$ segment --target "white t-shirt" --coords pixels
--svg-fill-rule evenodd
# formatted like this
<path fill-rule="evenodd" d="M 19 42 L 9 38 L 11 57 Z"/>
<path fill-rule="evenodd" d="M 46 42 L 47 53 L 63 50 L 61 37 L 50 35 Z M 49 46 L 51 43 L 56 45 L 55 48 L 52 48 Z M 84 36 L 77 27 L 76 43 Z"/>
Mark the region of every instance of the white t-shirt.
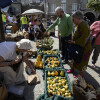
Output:
<path fill-rule="evenodd" d="M 6 60 L 11 61 L 9 60 L 13 60 L 17 57 L 16 50 L 16 42 L 5 42 L 7 41 L 0 43 L 0 56 L 1 56 Z"/>
<path fill-rule="evenodd" d="M 34 25 L 34 31 L 36 34 L 36 30 L 39 29 L 40 31 L 40 29 L 38 25 Z"/>
<path fill-rule="evenodd" d="M 8 16 L 8 20 L 11 24 L 13 21 L 13 17 Z"/>

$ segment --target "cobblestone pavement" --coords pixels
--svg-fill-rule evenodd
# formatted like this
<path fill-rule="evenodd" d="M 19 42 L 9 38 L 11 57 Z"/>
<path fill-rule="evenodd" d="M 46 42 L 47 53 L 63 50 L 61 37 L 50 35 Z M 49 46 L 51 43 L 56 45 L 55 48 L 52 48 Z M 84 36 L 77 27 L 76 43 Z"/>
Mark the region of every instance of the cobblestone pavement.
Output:
<path fill-rule="evenodd" d="M 100 55 L 99 58 L 96 64 L 98 66 L 95 68 L 91 67 L 91 59 L 90 57 L 89 66 L 85 72 L 84 71 L 86 81 L 91 84 L 97 88 L 100 87 Z M 28 100 L 36 100 L 39 95 L 44 93 L 44 81 L 42 76 L 43 74 L 41 70 L 38 70 L 36 71 L 40 78 L 41 82 L 41 83 L 35 86 L 29 86 L 27 85 L 25 90 L 25 94 L 23 95 L 25 95 L 25 99 Z M 58 38 L 54 38 L 55 42 L 54 43 L 54 49 L 59 49 L 59 45 Z M 71 83 L 73 80 L 76 80 L 74 79 L 72 74 L 69 74 L 70 79 Z M 33 48 L 35 51 L 36 49 L 36 47 L 34 42 L 32 42 Z M 63 66 L 67 69 L 69 69 L 71 68 L 67 65 L 65 65 Z M 92 58 L 92 55 L 91 56 Z"/>

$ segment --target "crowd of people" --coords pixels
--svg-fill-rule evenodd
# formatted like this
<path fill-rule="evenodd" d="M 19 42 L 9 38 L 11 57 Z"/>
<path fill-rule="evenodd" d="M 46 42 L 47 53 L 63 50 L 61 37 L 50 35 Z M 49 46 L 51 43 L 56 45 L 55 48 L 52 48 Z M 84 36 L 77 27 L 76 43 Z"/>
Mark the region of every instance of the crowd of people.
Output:
<path fill-rule="evenodd" d="M 72 15 L 72 19 L 70 15 L 65 13 L 61 7 L 57 7 L 55 11 L 56 11 L 56 15 L 58 16 L 55 22 L 47 29 L 46 34 L 47 34 L 49 30 L 53 29 L 54 27 L 58 25 L 59 37 L 59 41 L 61 45 L 62 56 L 62 60 L 66 63 L 69 63 L 69 60 L 71 60 L 71 70 L 68 70 L 67 73 L 74 73 L 74 69 L 77 69 L 82 77 L 85 75 L 83 75 L 84 69 L 85 71 L 88 66 L 88 62 L 89 63 L 90 56 L 93 50 L 94 50 L 92 60 L 92 66 L 96 67 L 95 66 L 95 64 L 100 53 L 100 47 L 99 49 L 100 43 L 100 31 L 99 27 L 100 27 L 99 21 L 95 22 L 90 26 L 89 19 L 87 22 L 87 19 L 83 14 L 81 11 L 78 11 L 73 14 Z M 74 29 L 75 31 L 73 35 L 72 36 L 73 30 Z M 95 39 L 94 43 L 92 45 L 92 41 Z M 75 78 L 78 76 L 74 75 L 72 76 Z M 93 39 L 90 38 L 93 37 Z"/>
<path fill-rule="evenodd" d="M 71 70 L 68 70 L 67 73 L 73 73 L 75 68 L 79 71 L 79 73 L 83 78 L 83 71 L 87 68 L 91 53 L 94 49 L 92 60 L 92 63 L 94 67 L 100 52 L 100 21 L 97 21 L 95 22 L 89 27 L 88 23 L 84 20 L 84 16 L 83 16 L 82 12 L 78 11 L 73 14 L 72 17 L 68 14 L 65 13 L 61 7 L 57 7 L 55 11 L 56 11 L 57 18 L 54 22 L 54 20 L 52 17 L 51 24 L 49 20 L 47 21 L 48 25 L 48 29 L 46 30 L 42 19 L 40 18 L 26 17 L 28 16 L 22 15 L 21 17 L 17 16 L 16 18 L 11 18 L 11 16 L 6 17 L 3 11 L 2 16 L 2 20 L 5 26 L 8 20 L 10 22 L 16 23 L 19 28 L 20 29 L 28 31 L 29 35 L 29 39 L 35 41 L 40 38 L 40 39 L 44 37 L 44 35 L 48 35 L 48 32 L 54 28 L 58 25 L 59 39 L 61 45 L 62 57 L 62 61 L 69 64 L 69 60 L 71 60 Z M 16 84 L 25 81 L 23 77 L 23 67 L 19 67 L 24 65 L 21 64 L 24 62 L 32 69 L 33 67 L 28 60 L 26 56 L 27 55 L 22 55 L 25 52 L 29 53 L 28 52 L 31 48 L 30 42 L 31 41 L 22 39 L 20 42 L 1 42 L 0 45 L 0 72 L 6 73 L 4 75 L 4 80 L 6 84 Z M 16 65 L 14 64 L 18 64 L 19 66 L 17 73 L 9 66 Z M 19 56 L 21 54 L 22 57 L 23 58 L 18 57 L 20 58 L 16 59 L 17 55 L 17 52 L 16 54 L 17 51 Z M 73 28 L 75 31 L 74 35 L 73 33 Z M 91 35 L 94 38 L 91 40 Z M 74 78 L 78 77 L 74 75 Z M 91 42 L 92 40 L 93 44 L 91 44 Z M 34 73 L 35 73 L 34 69 L 33 72 Z M 75 29 L 74 27 L 75 25 Z"/>

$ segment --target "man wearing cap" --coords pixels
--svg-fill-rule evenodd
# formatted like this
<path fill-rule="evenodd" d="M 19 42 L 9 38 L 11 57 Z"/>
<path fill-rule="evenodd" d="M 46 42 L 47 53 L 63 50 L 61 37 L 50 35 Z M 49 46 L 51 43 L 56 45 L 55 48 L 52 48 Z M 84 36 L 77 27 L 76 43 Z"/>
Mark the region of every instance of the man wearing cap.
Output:
<path fill-rule="evenodd" d="M 61 44 L 62 54 L 62 60 L 64 60 L 67 64 L 68 60 L 68 55 L 67 57 L 68 53 L 67 55 L 67 49 L 68 45 L 67 41 L 72 39 L 73 24 L 72 20 L 69 14 L 64 13 L 63 9 L 61 8 L 63 7 L 57 7 L 55 10 L 56 13 L 58 17 L 54 23 L 47 29 L 47 32 L 52 29 L 56 26 L 58 25 L 59 36 L 60 34 L 61 38 L 61 41 L 60 39 Z"/>

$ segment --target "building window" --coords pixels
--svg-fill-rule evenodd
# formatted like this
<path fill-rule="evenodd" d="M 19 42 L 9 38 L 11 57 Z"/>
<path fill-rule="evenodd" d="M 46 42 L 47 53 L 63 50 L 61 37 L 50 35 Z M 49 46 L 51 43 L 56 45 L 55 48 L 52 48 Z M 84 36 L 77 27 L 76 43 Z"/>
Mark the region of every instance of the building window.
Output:
<path fill-rule="evenodd" d="M 40 3 L 40 0 L 36 0 L 36 3 Z"/>
<path fill-rule="evenodd" d="M 56 5 L 57 4 L 51 4 L 51 13 L 55 13 Z"/>
<path fill-rule="evenodd" d="M 75 13 L 76 12 L 78 7 L 77 3 L 73 3 L 72 6 L 72 13 Z"/>
<path fill-rule="evenodd" d="M 33 0 L 29 0 L 30 3 L 33 3 Z"/>
<path fill-rule="evenodd" d="M 66 12 L 66 4 L 61 4 L 62 9 L 63 7 L 64 12 Z"/>
<path fill-rule="evenodd" d="M 20 4 L 25 5 L 25 2 L 23 1 L 20 2 L 22 3 Z"/>
<path fill-rule="evenodd" d="M 66 3 L 66 0 L 61 0 L 61 3 Z"/>

